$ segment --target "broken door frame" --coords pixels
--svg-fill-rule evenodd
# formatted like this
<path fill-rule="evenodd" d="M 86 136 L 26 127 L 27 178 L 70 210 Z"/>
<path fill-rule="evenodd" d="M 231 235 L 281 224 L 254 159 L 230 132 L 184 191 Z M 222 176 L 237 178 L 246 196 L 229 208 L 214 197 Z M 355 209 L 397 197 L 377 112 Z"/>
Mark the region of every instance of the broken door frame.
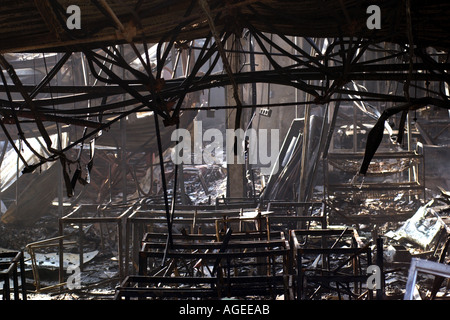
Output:
<path fill-rule="evenodd" d="M 417 277 L 418 273 L 420 272 L 448 278 L 450 278 L 450 265 L 445 264 L 418 258 L 412 258 L 407 280 L 406 289 L 404 297 L 404 300 L 414 300 L 414 290 L 416 285 Z"/>

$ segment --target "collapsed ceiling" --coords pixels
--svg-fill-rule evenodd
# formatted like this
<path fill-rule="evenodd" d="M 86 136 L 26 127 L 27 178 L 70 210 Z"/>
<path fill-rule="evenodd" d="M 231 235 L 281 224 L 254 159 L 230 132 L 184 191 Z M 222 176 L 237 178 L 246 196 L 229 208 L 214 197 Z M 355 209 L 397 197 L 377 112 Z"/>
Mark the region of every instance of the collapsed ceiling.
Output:
<path fill-rule="evenodd" d="M 291 87 L 305 94 L 304 99 L 271 106 L 320 105 L 339 104 L 334 108 L 337 115 L 340 102 L 352 102 L 379 121 L 369 134 L 365 158 L 359 172 L 366 175 L 369 164 L 381 141 L 386 121 L 395 114 L 402 114 L 397 140 L 401 143 L 406 112 L 431 106 L 448 109 L 448 73 L 449 23 L 444 12 L 448 12 L 450 5 L 439 1 L 426 2 L 412 1 L 383 1 L 378 4 L 378 27 L 369 26 L 372 12 L 368 1 L 183 1 L 81 1 L 76 4 L 79 12 L 66 10 L 74 1 L 47 1 L 7 1 L 0 11 L 0 53 L 3 98 L 1 102 L 3 141 L 8 140 L 18 153 L 25 167 L 23 172 L 32 172 L 46 162 L 60 160 L 64 166 L 73 162 L 66 157 L 67 150 L 103 135 L 103 145 L 118 146 L 117 135 L 102 134 L 107 130 L 120 132 L 115 123 L 144 111 L 152 111 L 154 116 L 153 131 L 140 135 L 142 125 L 146 126 L 148 119 L 136 120 L 128 128 L 137 129 L 130 132 L 130 149 L 137 150 L 149 141 L 161 151 L 165 150 L 170 132 L 164 128 L 185 127 L 192 123 L 195 112 L 206 108 L 199 99 L 199 92 L 220 87 L 231 87 L 232 97 L 226 106 L 207 106 L 209 110 L 236 108 L 235 128 L 242 127 L 242 110 L 264 106 L 256 100 L 244 104 L 238 86 L 261 83 Z M 52 143 L 49 135 L 67 130 L 70 126 L 82 128 L 70 136 L 68 145 L 63 148 Z M 13 141 L 18 136 L 37 157 L 32 163 L 25 161 Z M 33 149 L 26 138 L 41 136 L 48 152 L 44 155 Z M 236 54 L 250 56 L 254 67 L 236 66 Z M 403 88 L 394 91 L 378 83 L 390 81 Z M 268 68 L 255 68 L 255 57 L 267 61 Z M 74 14 L 78 14 L 78 25 L 70 26 Z M 371 84 L 368 88 L 360 85 L 361 80 Z M 383 104 L 383 112 L 378 111 L 376 104 Z M 334 129 L 331 124 L 327 145 Z M 302 39 L 302 45 L 297 44 L 298 38 Z M 222 70 L 214 69 L 222 64 Z"/>

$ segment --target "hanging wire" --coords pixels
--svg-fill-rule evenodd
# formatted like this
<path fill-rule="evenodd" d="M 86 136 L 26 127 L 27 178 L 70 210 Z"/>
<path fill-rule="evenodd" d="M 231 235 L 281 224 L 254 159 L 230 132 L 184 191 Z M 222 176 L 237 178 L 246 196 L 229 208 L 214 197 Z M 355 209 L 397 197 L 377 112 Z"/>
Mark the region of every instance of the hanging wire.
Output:
<path fill-rule="evenodd" d="M 56 108 L 54 102 L 53 94 L 51 85 L 51 81 L 48 81 L 47 85 L 49 89 L 50 97 L 52 102 L 52 106 L 54 113 L 55 117 L 57 115 L 56 112 Z M 60 127 L 59 123 L 55 121 L 55 123 L 57 131 L 58 139 L 57 138 L 58 143 L 58 147 L 61 151 L 62 147 L 61 134 Z M 47 77 L 49 75 L 48 70 L 46 58 L 44 51 L 43 54 L 42 52 L 45 69 Z M 59 85 L 57 79 L 56 80 L 57 84 L 55 85 Z"/>

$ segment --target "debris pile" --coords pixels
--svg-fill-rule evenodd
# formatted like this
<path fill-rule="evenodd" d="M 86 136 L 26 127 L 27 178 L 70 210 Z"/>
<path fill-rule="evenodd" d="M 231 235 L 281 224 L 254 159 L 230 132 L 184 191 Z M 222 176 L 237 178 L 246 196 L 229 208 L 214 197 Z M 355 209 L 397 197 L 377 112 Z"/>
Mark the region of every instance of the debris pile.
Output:
<path fill-rule="evenodd" d="M 140 210 L 136 205 L 149 206 L 148 214 L 159 215 L 162 231 L 167 229 L 165 210 L 150 208 L 161 204 L 161 197 L 156 194 L 129 205 L 113 203 L 103 206 L 84 205 L 88 210 L 84 223 L 66 223 L 63 232 L 65 236 L 63 278 L 68 279 L 71 275 L 68 266 L 79 266 L 80 234 L 84 253 L 81 271 L 81 288 L 68 288 L 66 283 L 61 287 L 58 279 L 59 261 L 57 246 L 39 246 L 34 256 L 25 249 L 27 285 L 30 299 L 118 299 L 140 295 L 155 297 L 161 292 L 173 297 L 179 297 L 182 288 L 197 296 L 238 297 L 249 299 L 375 299 L 381 294 L 368 289 L 368 268 L 375 264 L 381 267 L 383 278 L 382 298 L 395 300 L 404 299 L 407 286 L 411 262 L 417 258 L 449 265 L 450 194 L 444 190 L 427 202 L 400 192 L 391 202 L 376 198 L 371 199 L 333 198 L 304 210 L 298 210 L 301 203 L 276 201 L 256 203 L 247 198 L 248 207 L 235 203 L 235 208 L 224 210 L 228 201 L 226 197 L 226 169 L 219 164 L 183 167 L 183 192 L 177 192 L 185 195 L 186 207 L 203 208 L 175 212 L 176 223 L 183 227 L 173 227 L 176 249 L 165 252 L 167 242 L 148 238 L 157 228 L 149 228 L 150 222 L 129 240 L 141 242 L 140 255 L 146 256 L 150 265 L 144 266 L 144 259 L 132 261 L 131 272 L 120 278 L 120 262 L 123 258 L 118 244 L 127 245 L 119 239 L 116 227 L 97 222 L 90 222 L 88 216 L 117 216 L 127 211 L 136 212 Z M 32 226 L 25 227 L 0 224 L 0 246 L 9 250 L 21 250 L 59 236 L 57 207 L 53 207 L 46 216 L 42 217 Z M 450 299 L 448 279 L 419 272 L 415 284 L 415 297 L 422 299 Z M 270 232 L 270 240 L 240 239 L 240 228 L 245 225 L 255 226 L 244 219 L 266 218 L 262 224 Z M 229 257 L 220 251 L 224 241 L 224 232 L 233 225 L 233 235 L 226 247 Z M 169 196 L 172 188 L 174 168 L 169 165 L 167 169 Z M 267 280 L 268 285 L 259 282 L 260 295 L 251 292 L 255 279 Z M 206 227 L 201 231 L 196 225 L 204 220 L 216 230 L 209 233 Z M 211 273 L 218 260 L 223 274 Z M 271 248 L 252 250 L 262 243 L 273 244 Z M 137 290 L 144 280 L 148 289 L 144 295 L 142 288 Z M 267 274 L 261 267 L 270 270 L 272 278 L 261 278 Z M 229 221 L 217 230 L 217 221 Z M 169 258 L 163 265 L 161 253 Z M 60 290 L 44 290 L 52 285 Z M 266 249 L 267 255 L 262 263 L 261 257 Z M 213 237 L 207 241 L 195 237 Z M 278 252 L 279 256 L 272 261 L 273 254 Z M 125 222 L 132 215 L 124 214 Z M 180 207 L 183 198 L 177 197 Z M 183 241 L 188 236 L 195 240 Z M 156 278 L 139 278 L 150 275 Z M 189 279 L 195 276 L 202 279 Z"/>
<path fill-rule="evenodd" d="M 410 266 L 412 259 L 424 259 L 428 261 L 438 262 L 446 265 L 450 264 L 450 256 L 448 253 L 448 249 L 450 241 L 450 211 L 449 198 L 442 194 L 436 197 L 418 208 L 411 218 L 397 224 L 397 229 L 393 228 L 385 232 L 383 236 L 386 241 L 386 246 L 384 251 L 385 265 L 386 269 L 385 271 L 386 297 L 393 299 L 403 299 Z M 438 276 L 422 273 L 418 273 L 415 298 L 418 299 L 450 299 L 449 292 L 449 281 L 442 279 L 437 283 Z"/>

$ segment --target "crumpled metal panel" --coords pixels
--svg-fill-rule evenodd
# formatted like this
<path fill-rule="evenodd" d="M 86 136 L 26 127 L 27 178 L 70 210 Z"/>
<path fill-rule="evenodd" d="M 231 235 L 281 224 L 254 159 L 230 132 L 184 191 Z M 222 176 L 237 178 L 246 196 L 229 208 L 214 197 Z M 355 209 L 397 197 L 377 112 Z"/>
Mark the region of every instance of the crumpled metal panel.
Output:
<path fill-rule="evenodd" d="M 385 235 L 396 240 L 406 239 L 406 240 L 419 245 L 425 250 L 427 250 L 435 239 L 441 229 L 445 226 L 443 222 L 434 215 L 431 206 L 434 200 L 430 200 L 426 205 L 420 207 L 413 216 L 404 223 L 399 229 L 394 232 L 389 232 Z"/>

